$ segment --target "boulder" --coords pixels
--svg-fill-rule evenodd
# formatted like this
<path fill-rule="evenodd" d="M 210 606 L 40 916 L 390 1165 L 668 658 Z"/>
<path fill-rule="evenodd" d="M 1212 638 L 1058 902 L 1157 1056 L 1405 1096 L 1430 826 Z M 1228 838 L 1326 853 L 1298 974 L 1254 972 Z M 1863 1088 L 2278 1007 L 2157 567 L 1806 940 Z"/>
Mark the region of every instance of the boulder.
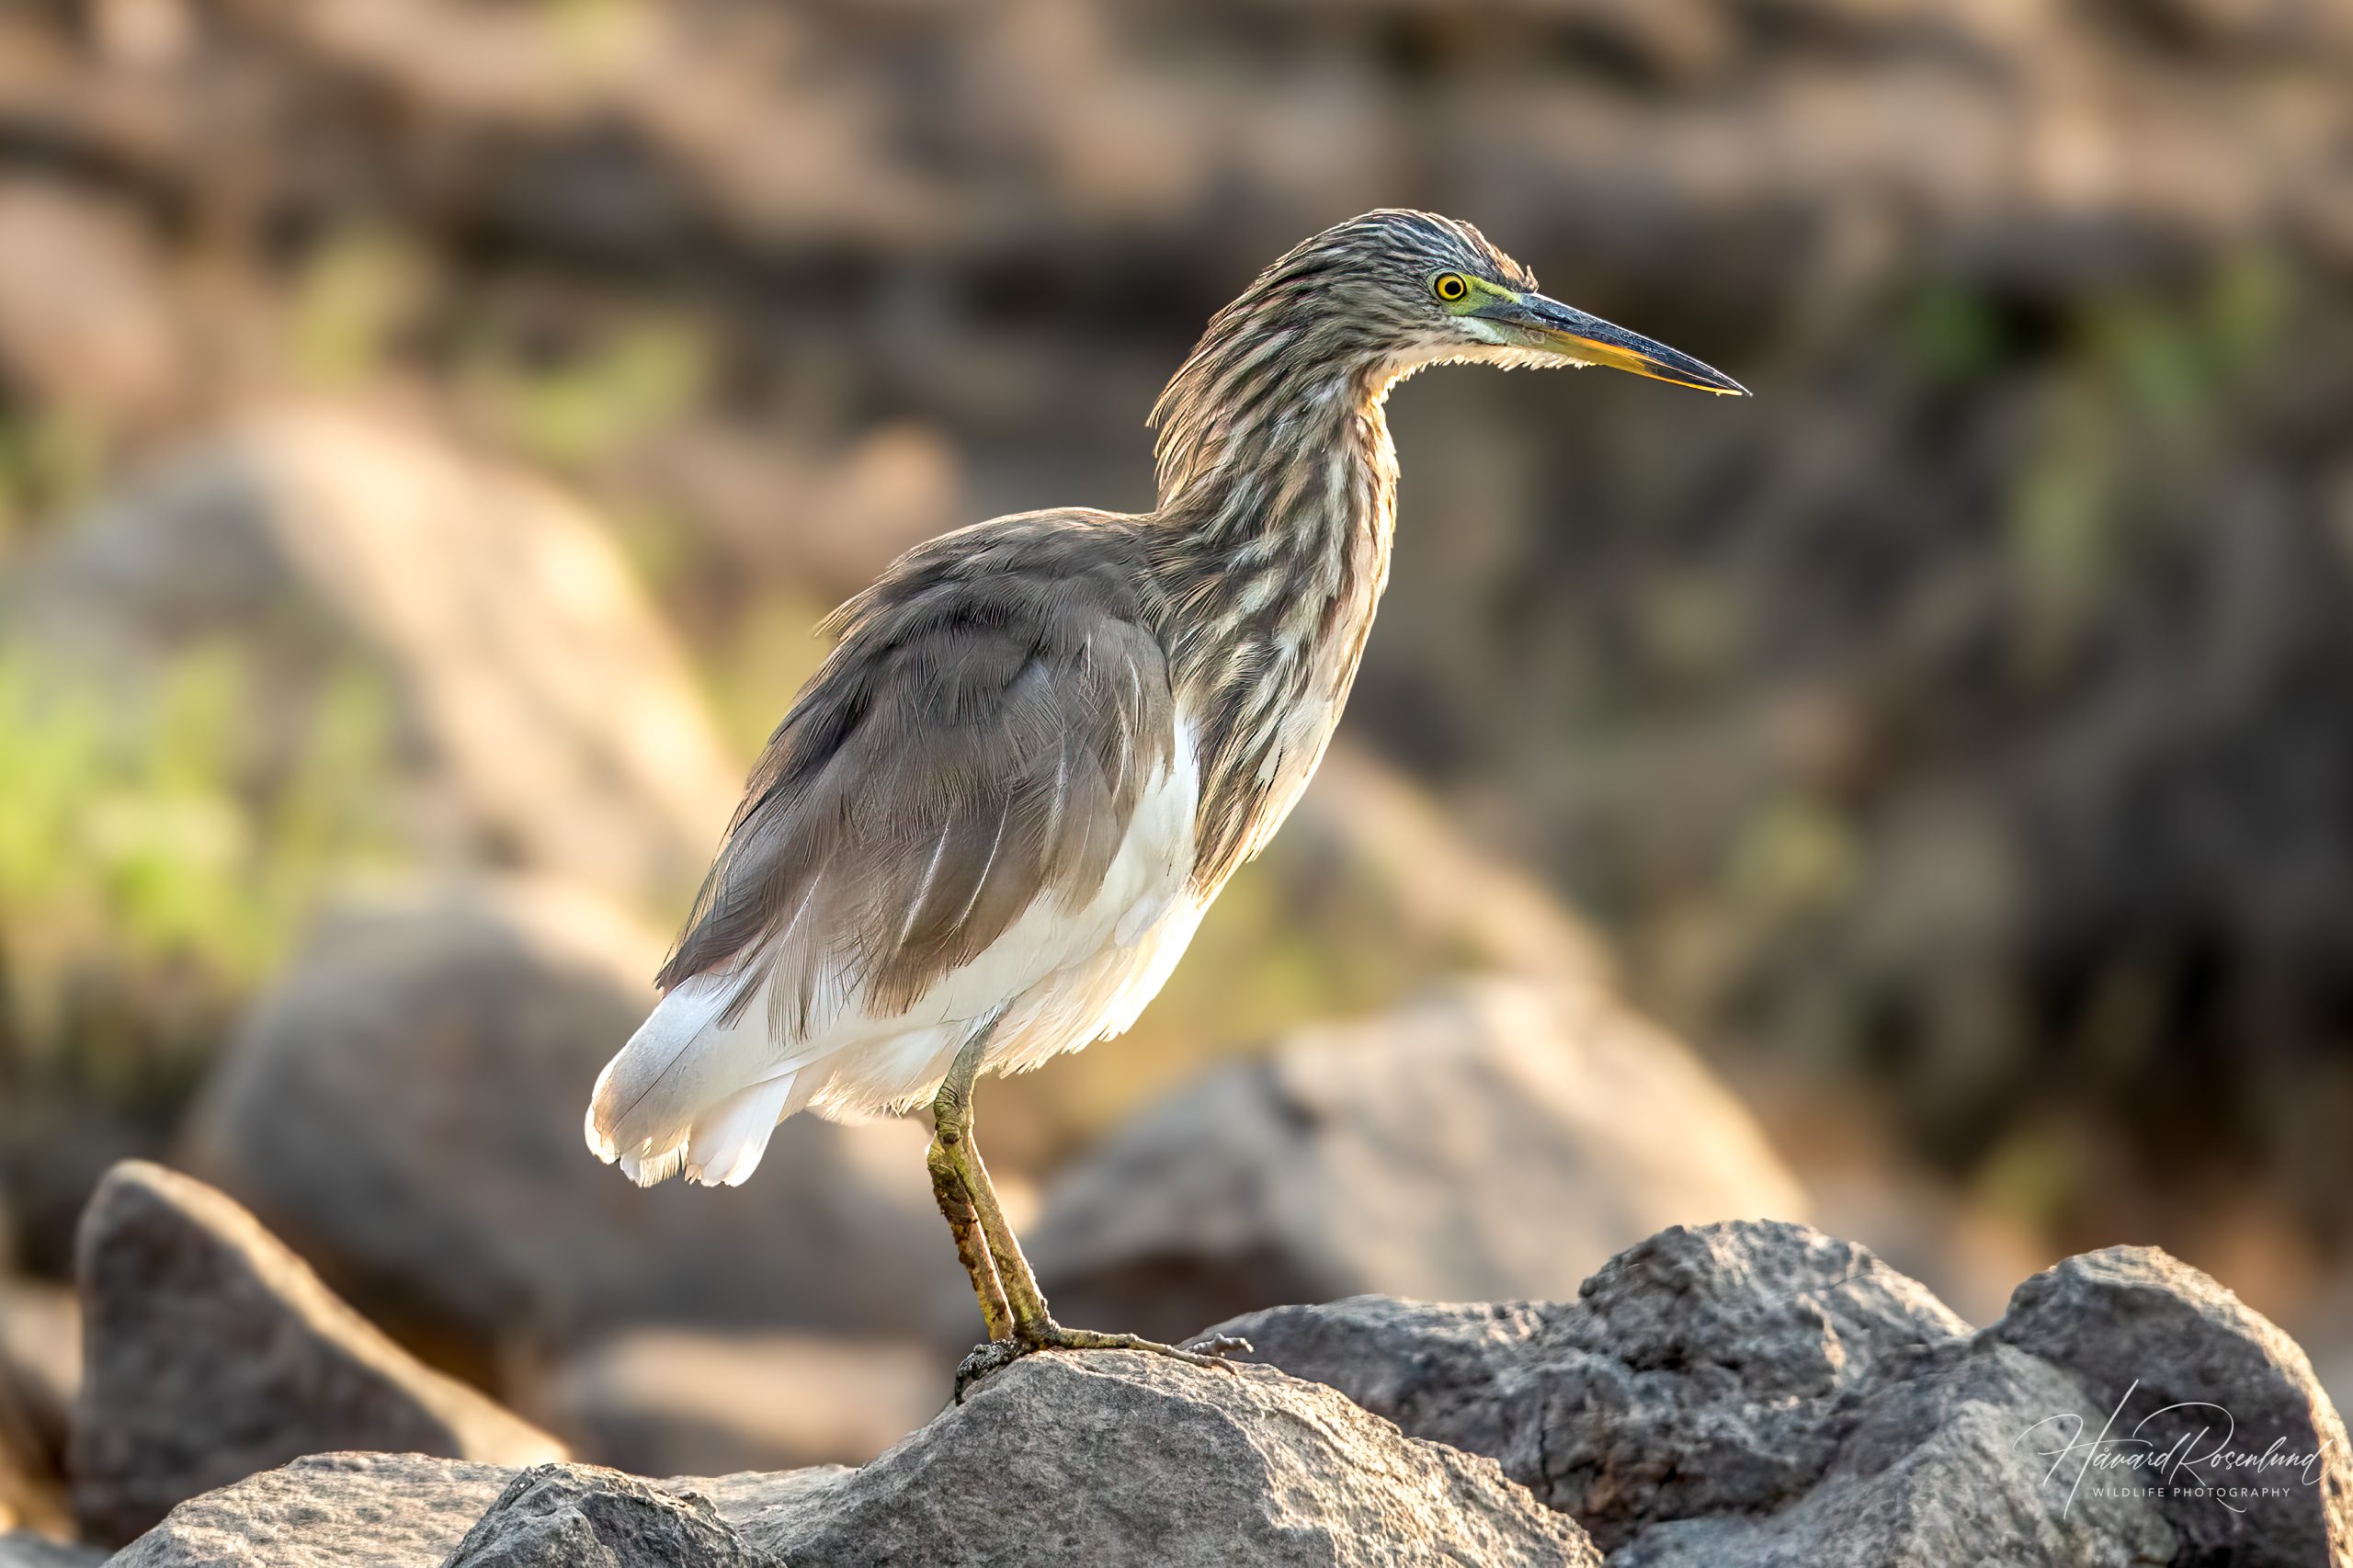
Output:
<path fill-rule="evenodd" d="M 2343 1422 L 2297 1344 L 2214 1280 L 2155 1248 L 2119 1246 L 2074 1257 L 2023 1282 L 1989 1335 L 2073 1373 L 2092 1399 L 2087 1417 L 2148 1440 L 2154 1452 L 2180 1448 L 2184 1464 L 2169 1477 L 2190 1488 L 2236 1488 L 2232 1507 L 2200 1495 L 2167 1495 L 2164 1506 L 2190 1561 L 2260 1568 L 2353 1561 L 2353 1463 Z"/>
<path fill-rule="evenodd" d="M 407 1453 L 345 1453 L 312 1455 L 185 1501 L 114 1558 L 113 1568 L 407 1568 L 441 1562 L 517 1473 L 507 1467 Z"/>
<path fill-rule="evenodd" d="M 1462 985 L 1373 1020 L 1303 1029 L 1262 1060 L 1218 1071 L 1145 1111 L 1059 1178 L 1029 1252 L 1064 1321 L 1110 1323 L 1165 1338 L 1251 1307 L 1377 1291 L 1443 1301 L 1566 1296 L 1609 1255 L 1667 1224 L 1745 1216 L 1802 1217 L 1807 1199 L 1751 1118 L 1687 1048 L 1632 1013 L 1596 982 L 1491 981 Z"/>
<path fill-rule="evenodd" d="M 706 716 L 684 658 L 598 521 L 558 491 L 392 421 L 320 408 L 292 408 L 250 419 L 208 444 L 183 451 L 60 531 L 53 546 L 23 565 L 1 614 L 50 653 L 134 687 L 165 676 L 178 655 L 233 650 L 251 709 L 269 713 L 239 772 L 264 794 L 296 779 L 323 727 L 346 720 L 354 680 L 390 697 L 382 758 L 405 848 L 430 865 L 514 864 L 564 875 L 622 895 L 666 899 L 695 885 L 742 778 Z"/>
<path fill-rule="evenodd" d="M 585 1151 L 579 1127 L 597 1073 L 649 1009 L 660 944 L 576 888 L 515 881 L 468 885 L 352 908 L 328 922 L 244 1023 L 191 1116 L 183 1148 L 189 1167 L 245 1202 L 379 1322 L 457 1365 L 488 1369 L 528 1351 L 645 1321 L 800 1327 L 885 1335 L 915 1328 L 969 1294 L 930 1196 L 919 1128 L 899 1120 L 847 1128 L 801 1116 L 779 1130 L 756 1181 L 743 1189 L 636 1188 Z"/>
<path fill-rule="evenodd" d="M 1159 1564 L 1590 1564 L 1601 1562 L 1582 1530 L 1506 1482 L 1492 1461 L 1411 1437 L 1326 1390 L 1261 1369 L 1204 1369 L 1135 1353 L 1032 1357 L 984 1381 L 969 1397 L 869 1466 L 818 1482 L 779 1505 L 748 1510 L 736 1522 L 745 1540 L 801 1568 L 846 1568 L 941 1560 L 948 1542 L 956 1560 L 1007 1565 L 1150 1562 Z"/>
<path fill-rule="evenodd" d="M 721 1473 L 870 1460 L 939 1411 L 949 1390 L 949 1362 L 931 1347 L 904 1343 L 847 1340 L 791 1334 L 726 1335 L 665 1328 L 631 1330 L 589 1346 L 560 1366 L 532 1409 L 582 1456 L 641 1474 Z"/>
<path fill-rule="evenodd" d="M 767 1560 L 752 1551 L 700 1494 L 668 1493 L 620 1471 L 549 1463 L 518 1473 L 445 1561 L 444 1568 L 767 1568 Z"/>
<path fill-rule="evenodd" d="M 1013 1567 L 1065 1563 L 1465 1564 L 1599 1568 L 1599 1557 L 1580 1528 L 1507 1482 L 1491 1460 L 1411 1438 L 1329 1390 L 1263 1369 L 1199 1369 L 1153 1357 L 1115 1353 L 1030 1358 L 986 1380 L 967 1399 L 869 1465 L 644 1483 L 581 1465 L 516 1471 L 410 1455 L 331 1455 L 306 1459 L 187 1503 L 116 1560 L 120 1568 L 349 1568 L 364 1563 L 651 1562 L 616 1539 L 649 1525 L 694 1542 L 687 1562 L 780 1561 L 802 1568 L 958 1561 Z M 614 1552 L 610 1557 L 547 1555 L 588 1540 Z M 513 1557 L 468 1557 L 466 1549 L 515 1542 Z M 729 1530 L 751 1556 L 733 1558 Z"/>
<path fill-rule="evenodd" d="M 311 1269 L 226 1197 L 194 1180 L 144 1162 L 129 1162 L 111 1171 L 94 1197 L 80 1233 L 78 1267 L 85 1310 L 85 1369 L 67 1452 L 74 1509 L 87 1535 L 119 1543 L 151 1527 L 180 1501 L 303 1454 L 347 1448 L 404 1450 L 515 1464 L 563 1457 L 561 1444 L 466 1387 L 417 1363 L 326 1290 Z"/>
<path fill-rule="evenodd" d="M 2353 1471 L 2338 1419 L 2291 1343 L 2203 1276 L 2154 1252 L 2094 1253 L 2027 1282 L 2003 1323 L 1975 1334 L 1921 1288 L 1863 1250 L 1799 1225 L 1740 1223 L 1667 1231 L 1612 1260 L 1566 1302 L 1433 1306 L 1374 1298 L 1254 1313 L 1220 1326 L 1253 1339 L 1258 1358 L 1336 1387 L 1415 1436 L 1492 1456 L 1546 1503 L 1578 1518 L 1621 1568 L 1761 1568 L 1796 1564 L 1893 1568 L 1961 1562 L 2315 1563 L 2353 1554 L 2344 1503 Z M 2235 1418 L 2240 1447 L 2261 1454 L 2272 1442 L 2311 1465 L 2273 1466 L 2261 1510 L 2199 1490 L 2150 1496 L 2150 1475 L 2094 1466 L 2070 1441 L 2095 1439 L 2138 1377 L 2150 1392 L 2130 1409 L 2127 1429 L 2169 1401 L 2206 1399 Z M 2171 1443 L 2183 1431 L 2159 1420 L 2141 1435 Z"/>

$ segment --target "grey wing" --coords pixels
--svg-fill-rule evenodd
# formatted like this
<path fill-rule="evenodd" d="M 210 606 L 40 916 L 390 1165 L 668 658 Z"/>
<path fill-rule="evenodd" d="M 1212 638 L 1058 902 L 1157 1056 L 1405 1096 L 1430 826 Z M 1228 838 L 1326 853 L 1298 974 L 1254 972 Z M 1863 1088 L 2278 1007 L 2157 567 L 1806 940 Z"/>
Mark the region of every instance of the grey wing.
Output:
<path fill-rule="evenodd" d="M 1123 536 L 1087 521 L 1039 517 L 983 526 L 918 549 L 835 616 L 843 639 L 768 743 L 676 949 L 657 980 L 665 990 L 696 974 L 741 971 L 748 980 L 730 1006 L 743 1006 L 754 972 L 770 976 L 780 1032 L 798 1038 L 825 1008 L 852 994 L 878 1017 L 904 1011 L 942 974 L 977 957 L 1041 895 L 1084 903 L 1100 883 L 1148 780 L 1170 763 L 1175 728 L 1165 656 L 1138 611 L 1130 544 Z"/>

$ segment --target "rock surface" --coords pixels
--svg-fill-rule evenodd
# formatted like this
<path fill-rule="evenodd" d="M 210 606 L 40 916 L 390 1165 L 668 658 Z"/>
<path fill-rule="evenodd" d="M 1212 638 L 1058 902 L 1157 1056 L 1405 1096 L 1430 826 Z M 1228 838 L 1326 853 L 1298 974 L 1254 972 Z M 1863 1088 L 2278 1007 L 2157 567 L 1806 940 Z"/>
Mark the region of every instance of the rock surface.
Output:
<path fill-rule="evenodd" d="M 509 1468 L 409 1453 L 329 1453 L 307 1457 L 185 1502 L 115 1557 L 112 1568 L 421 1568 L 443 1562 L 517 1473 Z"/>
<path fill-rule="evenodd" d="M 616 1471 L 551 1463 L 532 1468 L 517 1476 L 449 1555 L 443 1568 L 766 1568 L 767 1560 L 752 1551 L 701 1495 L 673 1494 Z"/>
<path fill-rule="evenodd" d="M 127 1541 L 183 1500 L 303 1454 L 358 1447 L 523 1463 L 563 1457 L 561 1444 L 471 1390 L 417 1363 L 325 1289 L 310 1268 L 232 1201 L 199 1182 L 147 1163 L 129 1162 L 111 1171 L 93 1199 L 80 1234 L 79 1269 L 85 1317 L 85 1365 L 68 1452 L 74 1509 L 86 1533 L 99 1541 Z"/>
<path fill-rule="evenodd" d="M 1583 1532 L 1506 1482 L 1491 1462 L 1439 1445 L 1416 1442 L 1330 1392 L 1262 1369 L 1205 1370 L 1152 1357 L 1118 1353 L 1031 1358 L 989 1379 L 968 1398 L 876 1461 L 739 1521 L 745 1539 L 803 1568 L 941 1561 L 949 1542 L 956 1560 L 1011 1565 L 1085 1562 L 1369 1564 L 1372 1563 L 1599 1564 Z"/>
<path fill-rule="evenodd" d="M 1129 1354 L 1040 1357 L 1016 1364 L 868 1467 L 664 1481 L 661 1493 L 701 1495 L 749 1551 L 804 1568 L 971 1561 L 1011 1568 L 1076 1563 L 1456 1564 L 1599 1568 L 1600 1559 L 1581 1529 L 1506 1482 L 1491 1460 L 1410 1438 L 1328 1390 L 1259 1368 L 1228 1374 Z M 634 1482 L 585 1467 L 551 1467 L 523 1485 L 509 1470 L 407 1455 L 330 1455 L 301 1460 L 185 1504 L 119 1558 L 120 1568 L 329 1568 L 440 1562 L 505 1493 L 505 1540 L 531 1517 L 678 1520 Z M 702 1529 L 699 1550 L 723 1554 L 727 1538 Z M 713 1521 L 688 1504 L 699 1528 Z"/>
<path fill-rule="evenodd" d="M 949 1392 L 949 1361 L 929 1346 L 779 1334 L 724 1335 L 661 1328 L 631 1331 L 588 1347 L 561 1367 L 530 1407 L 584 1457 L 639 1474 L 708 1474 L 870 1460 L 938 1413 Z"/>
<path fill-rule="evenodd" d="M 490 1369 L 516 1344 L 560 1343 L 642 1320 L 799 1326 L 880 1335 L 915 1330 L 950 1300 L 970 1301 L 928 1192 L 920 1129 L 898 1120 L 848 1128 L 801 1116 L 779 1129 L 754 1188 L 638 1190 L 583 1148 L 579 1122 L 597 1071 L 649 1010 L 660 943 L 580 892 L 538 881 L 466 887 L 352 910 L 329 924 L 250 1016 L 192 1114 L 184 1151 L 190 1167 L 246 1203 L 381 1323 L 447 1350 L 455 1364 Z"/>
<path fill-rule="evenodd" d="M 2211 1278 L 2153 1247 L 2114 1247 L 2069 1259 L 2023 1283 L 1989 1335 L 2075 1374 L 2091 1397 L 2094 1422 L 2117 1412 L 2117 1428 L 2147 1437 L 2159 1452 L 2183 1442 L 2188 1484 L 2245 1489 L 2229 1508 L 2203 1497 L 2168 1497 L 2165 1509 L 2189 1561 L 2256 1568 L 2353 1561 L 2353 1459 L 2344 1424 L 2299 1346 Z M 2286 1455 L 2324 1455 L 2325 1462 L 2241 1465 L 2220 1449 L 2260 1456 L 2276 1439 Z"/>
<path fill-rule="evenodd" d="M 1621 1568 L 1822 1564 L 1884 1568 L 1957 1562 L 2322 1562 L 2353 1555 L 2344 1504 L 2353 1468 L 2336 1414 L 2285 1337 L 2198 1272 L 2152 1251 L 2088 1255 L 2026 1282 L 2004 1322 L 1975 1335 L 1925 1290 L 1860 1248 L 1788 1224 L 1732 1224 L 1665 1232 L 1612 1260 L 1569 1302 L 1442 1307 L 1372 1298 L 1255 1313 L 1222 1326 L 1253 1338 L 1260 1358 L 1336 1387 L 1417 1436 L 1491 1455 L 1545 1501 L 1583 1522 Z M 2211 1399 L 2232 1410 L 2244 1445 L 2260 1451 L 2274 1437 L 2323 1460 L 2244 1517 L 2211 1495 L 2144 1496 L 2140 1472 L 2084 1471 L 2083 1458 L 2054 1453 L 2073 1435 L 2094 1436 L 2137 1376 L 2155 1397 L 2134 1419 L 2173 1399 Z"/>
<path fill-rule="evenodd" d="M 1058 1180 L 1029 1251 L 1065 1322 L 1108 1322 L 1168 1338 L 1216 1318 L 1283 1301 L 1323 1301 L 1372 1291 L 1438 1300 L 1510 1300 L 1569 1295 L 1606 1257 L 1665 1225 L 1744 1216 L 1803 1217 L 1806 1199 L 1750 1117 L 1687 1049 L 1586 981 L 1549 987 L 1498 980 L 1461 987 L 1373 1020 L 1303 1030 L 1266 1060 L 1220 1071 L 1150 1108 Z"/>

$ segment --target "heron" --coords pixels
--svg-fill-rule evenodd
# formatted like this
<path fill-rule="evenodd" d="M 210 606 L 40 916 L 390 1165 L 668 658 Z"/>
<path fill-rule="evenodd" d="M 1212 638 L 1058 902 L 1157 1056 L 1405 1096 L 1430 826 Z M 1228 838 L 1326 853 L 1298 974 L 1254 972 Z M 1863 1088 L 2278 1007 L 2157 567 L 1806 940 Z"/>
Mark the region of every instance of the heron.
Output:
<path fill-rule="evenodd" d="M 1142 515 L 1065 507 L 1001 517 L 916 545 L 823 624 L 837 641 L 767 744 L 658 983 L 660 1003 L 597 1078 L 585 1125 L 589 1148 L 638 1182 L 744 1183 L 783 1119 L 804 1109 L 839 1120 L 931 1108 L 927 1172 L 986 1329 L 955 1387 L 1037 1350 L 1131 1349 L 1219 1367 L 1237 1341 L 1174 1346 L 1058 1324 L 1022 1252 L 974 1142 L 974 1085 L 1125 1031 L 1161 988 L 1227 879 L 1267 845 L 1319 766 L 1347 698 L 1389 572 L 1398 471 L 1383 404 L 1395 383 L 1429 365 L 1605 366 L 1712 393 L 1746 395 L 1741 384 L 1693 358 L 1541 295 L 1532 276 L 1466 222 L 1415 210 L 1380 210 L 1336 225 L 1288 251 L 1217 314 L 1154 405 L 1157 506 Z"/>

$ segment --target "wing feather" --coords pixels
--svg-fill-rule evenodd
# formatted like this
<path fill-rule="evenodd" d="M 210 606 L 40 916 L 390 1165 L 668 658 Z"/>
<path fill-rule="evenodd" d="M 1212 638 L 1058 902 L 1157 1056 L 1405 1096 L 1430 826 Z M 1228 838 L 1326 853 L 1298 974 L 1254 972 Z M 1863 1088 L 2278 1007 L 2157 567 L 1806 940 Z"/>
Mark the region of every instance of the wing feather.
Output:
<path fill-rule="evenodd" d="M 1082 906 L 1099 886 L 1149 778 L 1170 766 L 1176 728 L 1165 658 L 1137 595 L 1140 558 L 1132 524 L 1090 513 L 1009 517 L 917 549 L 834 618 L 842 640 L 771 739 L 660 984 L 666 990 L 697 974 L 737 977 L 736 1008 L 766 980 L 786 1042 L 822 1027 L 828 1008 L 850 1001 L 881 1017 L 903 1012 L 946 973 L 976 959 L 1042 896 Z"/>

